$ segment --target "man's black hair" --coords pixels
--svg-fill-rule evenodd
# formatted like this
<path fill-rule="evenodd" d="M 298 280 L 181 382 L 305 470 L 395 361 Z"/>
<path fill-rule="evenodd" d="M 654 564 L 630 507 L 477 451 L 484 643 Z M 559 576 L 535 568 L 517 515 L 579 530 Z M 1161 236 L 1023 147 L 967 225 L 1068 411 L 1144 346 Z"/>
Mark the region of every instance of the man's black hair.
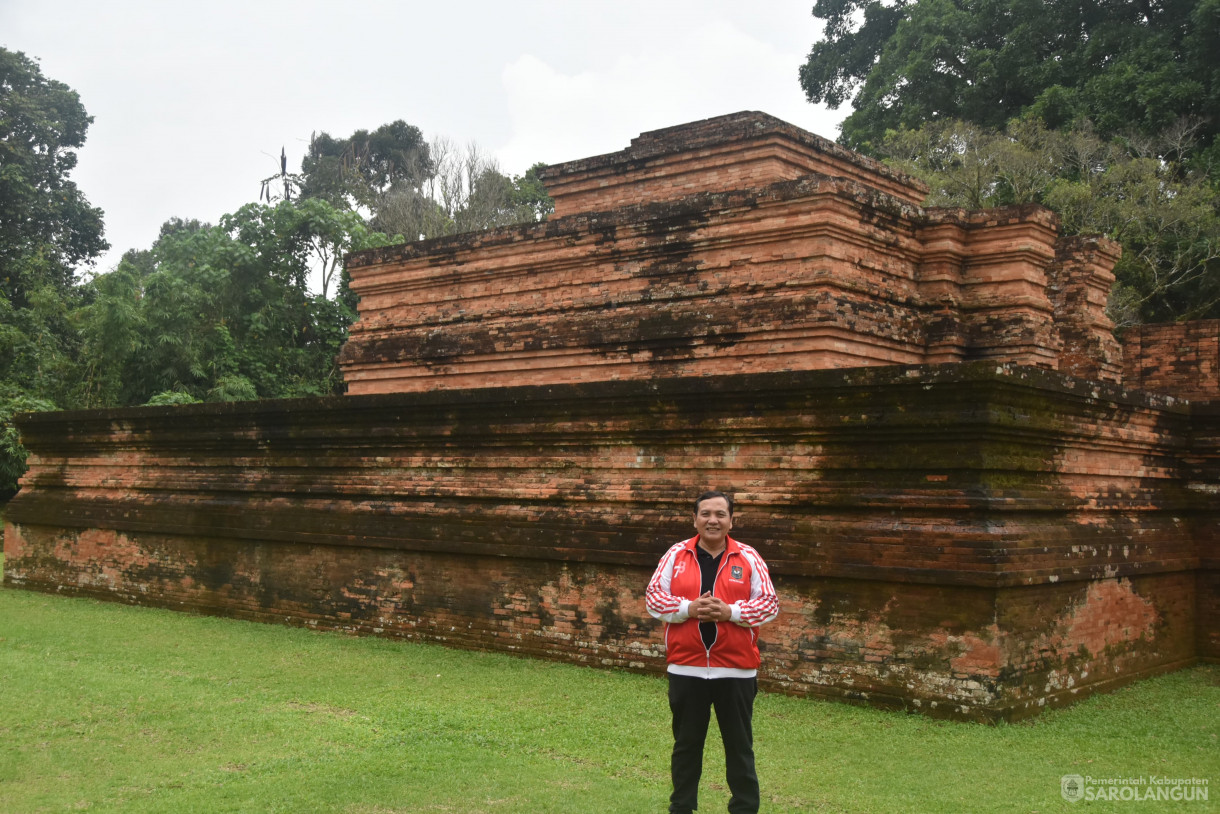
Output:
<path fill-rule="evenodd" d="M 717 498 L 723 498 L 727 504 L 729 516 L 732 518 L 734 502 L 731 496 L 720 491 L 711 490 L 703 493 L 696 499 L 694 506 L 694 513 L 698 514 L 700 504 L 706 500 Z"/>

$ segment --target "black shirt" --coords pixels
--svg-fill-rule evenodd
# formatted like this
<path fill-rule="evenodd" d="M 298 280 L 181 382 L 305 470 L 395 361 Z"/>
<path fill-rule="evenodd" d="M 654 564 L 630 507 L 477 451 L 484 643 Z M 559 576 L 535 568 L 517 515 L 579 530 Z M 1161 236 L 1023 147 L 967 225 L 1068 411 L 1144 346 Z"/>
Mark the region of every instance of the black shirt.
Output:
<path fill-rule="evenodd" d="M 724 551 L 714 557 L 700 546 L 695 546 L 701 574 L 701 581 L 700 594 L 712 592 L 714 588 L 715 580 Z M 699 626 L 702 639 L 706 648 L 710 650 L 717 637 L 717 624 L 713 622 L 700 622 Z"/>

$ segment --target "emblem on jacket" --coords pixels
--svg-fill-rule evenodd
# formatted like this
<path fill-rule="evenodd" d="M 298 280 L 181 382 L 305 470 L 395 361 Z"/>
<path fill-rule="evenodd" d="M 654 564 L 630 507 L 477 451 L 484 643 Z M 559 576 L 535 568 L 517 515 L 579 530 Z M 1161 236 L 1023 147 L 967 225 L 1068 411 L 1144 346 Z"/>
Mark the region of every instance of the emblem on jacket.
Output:
<path fill-rule="evenodd" d="M 736 580 L 741 580 L 743 577 L 743 570 L 741 566 L 731 566 L 731 577 Z"/>

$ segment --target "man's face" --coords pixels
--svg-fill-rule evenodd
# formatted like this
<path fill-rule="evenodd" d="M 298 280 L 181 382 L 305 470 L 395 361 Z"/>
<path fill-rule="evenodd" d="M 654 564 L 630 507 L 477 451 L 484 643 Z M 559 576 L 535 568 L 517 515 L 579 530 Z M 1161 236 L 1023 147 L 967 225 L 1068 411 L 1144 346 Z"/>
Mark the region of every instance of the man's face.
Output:
<path fill-rule="evenodd" d="M 718 548 L 724 541 L 732 527 L 732 520 L 726 499 L 719 497 L 715 497 L 704 500 L 699 504 L 694 517 L 694 527 L 703 541 L 710 544 L 712 548 Z"/>

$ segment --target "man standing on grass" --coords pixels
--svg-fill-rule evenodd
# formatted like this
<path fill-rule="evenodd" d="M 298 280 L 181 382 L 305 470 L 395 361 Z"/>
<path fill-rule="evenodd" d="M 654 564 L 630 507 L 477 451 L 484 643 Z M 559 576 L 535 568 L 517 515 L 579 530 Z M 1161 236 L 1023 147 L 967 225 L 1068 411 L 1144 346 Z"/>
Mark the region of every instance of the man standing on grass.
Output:
<path fill-rule="evenodd" d="M 760 656 L 757 642 L 759 626 L 776 618 L 779 604 L 765 563 L 756 550 L 729 537 L 732 526 L 733 499 L 725 493 L 708 490 L 695 501 L 694 524 L 697 535 L 671 547 L 662 558 L 646 590 L 646 607 L 652 616 L 664 622 L 674 746 L 671 761 L 672 791 L 669 810 L 672 814 L 687 814 L 696 810 L 704 744 L 711 711 L 714 707 L 725 751 L 726 777 L 732 795 L 728 807 L 730 814 L 755 814 L 761 802 L 753 752 L 752 715 Z"/>

